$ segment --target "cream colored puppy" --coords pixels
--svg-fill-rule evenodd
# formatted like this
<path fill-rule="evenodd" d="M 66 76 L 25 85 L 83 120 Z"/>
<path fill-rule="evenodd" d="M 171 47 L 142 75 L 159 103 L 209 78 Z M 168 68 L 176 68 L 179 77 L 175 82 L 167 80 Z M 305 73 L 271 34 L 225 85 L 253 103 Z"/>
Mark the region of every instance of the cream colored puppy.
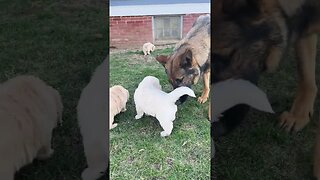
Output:
<path fill-rule="evenodd" d="M 107 59 L 105 59 L 102 64 L 97 67 L 89 83 L 83 90 L 80 97 L 77 108 L 78 118 L 80 129 L 82 135 L 84 148 L 84 152 L 86 157 L 88 167 L 82 172 L 82 180 L 93 180 L 98 178 L 103 175 L 104 171 L 107 169 L 108 161 L 108 155 L 107 151 L 108 143 L 108 123 L 107 125 L 108 119 L 108 96 L 107 73 Z"/>
<path fill-rule="evenodd" d="M 63 107 L 59 93 L 54 89 L 46 84 L 41 80 L 33 76 L 18 76 L 7 81 L 0 85 L 0 167 L 0 179 L 9 180 L 13 180 L 15 172 L 23 166 L 32 162 L 35 158 L 42 159 L 48 158 L 53 152 L 51 148 L 51 143 L 52 131 L 61 120 Z"/>
<path fill-rule="evenodd" d="M 129 91 L 127 90 L 123 87 L 119 85 L 117 85 L 112 87 L 111 87 L 109 91 L 109 120 L 110 124 L 109 125 L 109 129 L 111 129 L 117 126 L 117 123 L 113 124 L 114 120 L 114 116 L 115 116 L 121 112 L 127 111 L 126 110 L 126 104 L 129 98 Z"/>
<path fill-rule="evenodd" d="M 163 137 L 168 136 L 171 134 L 173 127 L 173 122 L 175 119 L 175 114 L 177 111 L 177 106 L 175 103 L 180 97 L 184 95 L 188 95 L 192 97 L 196 97 L 194 93 L 191 88 L 185 87 L 179 87 L 172 91 L 173 92 L 167 93 L 162 91 L 160 83 L 158 79 L 152 76 L 146 76 L 140 83 L 134 94 L 134 98 L 137 114 L 134 119 L 140 119 L 144 113 L 151 116 L 156 117 L 164 131 L 159 134 Z"/>
<path fill-rule="evenodd" d="M 149 43 L 145 43 L 143 46 L 143 48 L 144 56 L 151 54 L 149 53 L 152 52 L 155 50 L 155 47 L 152 43 L 148 42 Z"/>

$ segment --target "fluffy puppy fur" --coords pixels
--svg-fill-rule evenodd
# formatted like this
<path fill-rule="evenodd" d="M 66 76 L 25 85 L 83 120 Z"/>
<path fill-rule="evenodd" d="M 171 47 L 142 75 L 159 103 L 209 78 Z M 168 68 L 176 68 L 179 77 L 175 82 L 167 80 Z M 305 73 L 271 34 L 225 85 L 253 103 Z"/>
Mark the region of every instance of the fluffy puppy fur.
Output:
<path fill-rule="evenodd" d="M 155 47 L 152 43 L 148 42 L 149 43 L 145 43 L 143 46 L 143 50 L 144 56 L 149 55 L 151 51 L 152 53 L 155 49 Z"/>
<path fill-rule="evenodd" d="M 88 167 L 82 172 L 82 180 L 93 180 L 98 178 L 103 175 L 103 174 L 107 168 L 108 162 L 108 155 L 107 151 L 108 143 L 108 125 L 107 121 L 108 115 L 108 103 L 107 98 L 108 98 L 107 73 L 107 59 L 105 59 L 101 65 L 97 67 L 89 83 L 83 90 L 80 97 L 77 108 L 79 125 L 83 140 L 84 150 L 87 162 Z"/>
<path fill-rule="evenodd" d="M 15 171 L 19 170 L 23 166 L 32 162 L 35 158 L 42 159 L 48 158 L 53 152 L 51 148 L 51 144 L 52 130 L 56 127 L 58 122 L 61 121 L 63 107 L 59 93 L 54 89 L 46 84 L 41 80 L 33 76 L 18 76 L 7 81 L 0 85 L 0 167 L 0 178 L 6 180 L 13 180 Z"/>
<path fill-rule="evenodd" d="M 161 86 L 159 80 L 152 76 L 146 76 L 140 83 L 134 94 L 134 98 L 136 109 L 137 114 L 134 119 L 140 119 L 144 113 L 151 116 L 156 117 L 164 131 L 159 134 L 163 137 L 168 136 L 171 134 L 173 127 L 173 122 L 175 119 L 175 114 L 177 111 L 177 106 L 175 103 L 180 97 L 184 95 L 188 95 L 192 97 L 196 97 L 194 93 L 191 88 L 185 87 L 181 87 L 177 88 L 170 93 L 166 93 L 161 90 Z"/>
<path fill-rule="evenodd" d="M 121 112 L 127 111 L 126 110 L 126 104 L 129 98 L 129 91 L 127 90 L 123 87 L 119 85 L 117 85 L 110 88 L 109 97 L 109 120 L 110 124 L 109 125 L 109 129 L 111 129 L 117 126 L 117 123 L 113 124 L 114 120 L 114 116 L 115 116 Z"/>

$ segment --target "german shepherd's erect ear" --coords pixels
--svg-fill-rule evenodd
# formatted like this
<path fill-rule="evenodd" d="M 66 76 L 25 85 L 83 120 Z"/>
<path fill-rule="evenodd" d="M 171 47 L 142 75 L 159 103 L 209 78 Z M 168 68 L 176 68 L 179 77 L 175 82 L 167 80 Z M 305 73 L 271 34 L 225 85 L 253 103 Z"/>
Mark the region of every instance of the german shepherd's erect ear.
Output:
<path fill-rule="evenodd" d="M 168 62 L 169 58 L 168 56 L 160 55 L 156 57 L 156 60 L 164 66 L 166 66 L 164 65 Z"/>
<path fill-rule="evenodd" d="M 258 4 L 259 2 L 259 0 L 224 0 L 222 5 L 222 9 L 223 13 L 230 16 L 239 18 L 248 17 L 252 18 L 260 13 Z"/>

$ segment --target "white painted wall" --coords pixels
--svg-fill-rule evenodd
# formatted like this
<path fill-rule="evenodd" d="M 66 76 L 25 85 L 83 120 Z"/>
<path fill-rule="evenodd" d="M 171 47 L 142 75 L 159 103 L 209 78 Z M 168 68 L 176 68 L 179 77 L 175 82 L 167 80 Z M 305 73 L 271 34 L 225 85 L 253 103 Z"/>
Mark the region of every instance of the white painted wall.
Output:
<path fill-rule="evenodd" d="M 164 4 L 158 5 L 160 4 L 154 5 L 139 5 L 117 6 L 110 6 L 110 16 L 135 16 L 156 15 L 165 15 L 182 14 L 203 13 L 210 13 L 210 3 L 187 3 L 183 4 Z"/>

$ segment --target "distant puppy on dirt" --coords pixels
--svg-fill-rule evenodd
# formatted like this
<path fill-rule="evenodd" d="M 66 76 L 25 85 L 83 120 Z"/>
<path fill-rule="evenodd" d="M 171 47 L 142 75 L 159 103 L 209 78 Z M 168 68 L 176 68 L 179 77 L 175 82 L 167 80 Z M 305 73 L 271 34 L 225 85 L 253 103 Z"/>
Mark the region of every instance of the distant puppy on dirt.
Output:
<path fill-rule="evenodd" d="M 184 95 L 188 95 L 192 97 L 196 97 L 194 93 L 190 88 L 186 87 L 181 87 L 177 88 L 170 93 L 166 93 L 161 90 L 161 86 L 158 79 L 152 76 L 146 76 L 140 83 L 134 94 L 134 98 L 137 114 L 134 119 L 140 119 L 144 113 L 151 116 L 156 117 L 164 131 L 159 134 L 163 137 L 168 136 L 171 134 L 173 127 L 173 122 L 175 119 L 175 114 L 177 111 L 177 106 L 175 103 L 180 97 Z"/>
<path fill-rule="evenodd" d="M 116 122 L 115 124 L 113 124 L 114 120 L 114 116 L 115 116 L 121 112 L 127 111 L 126 110 L 126 104 L 129 98 L 129 91 L 127 90 L 123 87 L 119 85 L 117 85 L 110 88 L 109 97 L 109 119 L 110 123 L 109 125 L 109 129 L 115 128 L 117 126 Z"/>
<path fill-rule="evenodd" d="M 108 162 L 108 155 L 107 151 L 108 143 L 108 133 L 107 122 L 108 114 L 107 110 L 108 106 L 108 91 L 109 89 L 107 83 L 107 59 L 105 59 L 101 65 L 97 67 L 89 83 L 83 90 L 77 107 L 78 117 L 79 124 L 83 140 L 84 150 L 88 166 L 82 173 L 82 180 L 93 180 L 98 178 L 103 175 L 103 174 L 107 168 Z"/>
<path fill-rule="evenodd" d="M 6 180 L 13 180 L 15 172 L 23 166 L 32 162 L 35 158 L 40 159 L 46 159 L 54 152 L 51 148 L 51 143 L 52 131 L 61 120 L 63 107 L 59 93 L 54 89 L 46 84 L 41 80 L 33 76 L 18 76 L 7 81 L 0 85 L 0 167 L 0 178 Z"/>
<path fill-rule="evenodd" d="M 148 42 L 149 43 L 145 43 L 143 46 L 143 50 L 144 56 L 149 55 L 151 51 L 152 53 L 155 49 L 155 47 L 152 43 Z"/>

